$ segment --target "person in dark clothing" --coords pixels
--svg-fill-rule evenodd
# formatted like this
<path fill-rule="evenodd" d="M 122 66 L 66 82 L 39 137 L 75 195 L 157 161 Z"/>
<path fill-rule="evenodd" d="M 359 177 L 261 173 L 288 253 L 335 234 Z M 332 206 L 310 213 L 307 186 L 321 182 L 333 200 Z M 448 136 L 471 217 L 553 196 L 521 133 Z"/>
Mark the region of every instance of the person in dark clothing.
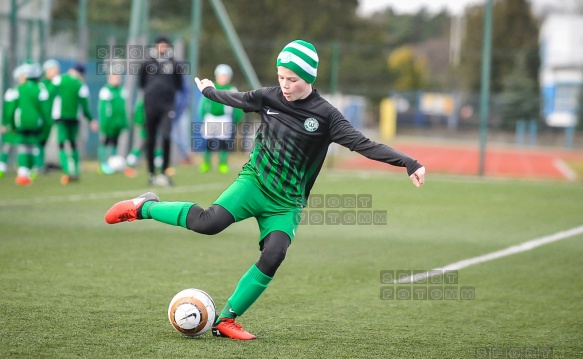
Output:
<path fill-rule="evenodd" d="M 216 89 L 211 80 L 195 78 L 195 82 L 204 96 L 214 101 L 249 112 L 254 111 L 261 115 L 261 124 L 255 136 L 255 145 L 248 161 L 233 184 L 206 210 L 192 202 L 161 202 L 156 194 L 149 192 L 135 198 L 115 203 L 105 215 L 106 223 L 113 224 L 128 221 L 150 219 L 209 235 L 217 234 L 233 223 L 253 217 L 257 220 L 260 231 L 259 241 L 260 257 L 242 277 L 212 327 L 212 335 L 241 340 L 256 339 L 255 335 L 245 331 L 234 319 L 246 312 L 261 295 L 270 283 L 284 259 L 288 248 L 294 239 L 302 210 L 306 206 L 308 197 L 323 164 L 330 144 L 337 143 L 376 161 L 404 168 L 415 186 L 419 187 L 424 183 L 425 169 L 418 161 L 386 145 L 372 141 L 350 125 L 341 112 L 324 99 L 312 85 L 316 79 L 319 60 L 314 45 L 302 40 L 295 40 L 284 47 L 276 60 L 279 87 L 268 87 L 246 92 L 221 91 Z"/>
<path fill-rule="evenodd" d="M 182 87 L 183 78 L 180 69 L 173 55 L 173 51 L 169 39 L 164 36 L 160 36 L 155 41 L 156 45 L 142 65 L 139 72 L 139 85 L 143 92 L 144 106 L 146 117 L 145 127 L 146 131 L 145 149 L 148 169 L 150 176 L 149 181 L 150 185 L 170 186 L 171 182 L 165 171 L 169 167 L 171 142 L 170 138 L 172 125 L 175 115 L 175 95 Z M 163 161 L 161 173 L 157 174 L 154 162 L 154 154 L 157 136 L 160 136 L 162 141 Z"/>

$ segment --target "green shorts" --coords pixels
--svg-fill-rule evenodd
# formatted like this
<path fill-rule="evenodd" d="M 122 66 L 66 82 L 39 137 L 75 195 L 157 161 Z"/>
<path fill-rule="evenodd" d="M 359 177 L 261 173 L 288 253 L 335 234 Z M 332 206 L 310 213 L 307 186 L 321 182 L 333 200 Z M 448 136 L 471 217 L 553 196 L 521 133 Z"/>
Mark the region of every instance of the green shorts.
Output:
<path fill-rule="evenodd" d="M 219 197 L 214 203 L 224 207 L 228 212 L 232 214 L 236 222 L 238 222 L 251 217 L 255 217 L 258 223 L 260 231 L 260 242 L 270 233 L 274 231 L 281 231 L 287 234 L 293 242 L 297 228 L 300 221 L 301 207 L 294 207 L 283 205 L 277 202 L 268 195 L 257 180 L 253 174 L 242 172 L 239 176 Z"/>
<path fill-rule="evenodd" d="M 57 124 L 58 143 L 63 144 L 68 141 L 72 142 L 76 142 L 78 134 L 79 128 L 79 120 L 60 120 L 56 122 Z"/>
<path fill-rule="evenodd" d="M 16 143 L 20 145 L 38 145 L 39 141 L 39 138 L 40 130 L 36 131 L 17 131 L 16 138 Z"/>

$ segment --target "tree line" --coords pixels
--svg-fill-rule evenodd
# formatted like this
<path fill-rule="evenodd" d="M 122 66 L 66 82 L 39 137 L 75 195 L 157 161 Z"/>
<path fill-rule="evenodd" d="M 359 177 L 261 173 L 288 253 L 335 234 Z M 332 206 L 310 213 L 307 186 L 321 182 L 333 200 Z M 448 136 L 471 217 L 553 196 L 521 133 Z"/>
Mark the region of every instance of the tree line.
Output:
<path fill-rule="evenodd" d="M 319 75 L 315 85 L 320 91 L 327 92 L 334 89 L 347 94 L 363 95 L 375 102 L 395 91 L 416 91 L 420 90 L 443 91 L 462 90 L 475 92 L 479 91 L 484 4 L 474 5 L 466 10 L 461 39 L 460 63 L 453 64 L 450 57 L 450 40 L 453 17 L 446 10 L 433 15 L 424 8 L 414 14 L 398 14 L 392 8 L 364 17 L 357 15 L 358 0 L 296 0 L 292 2 L 272 0 L 224 0 L 223 2 L 261 83 L 265 85 L 276 85 L 275 58 L 282 47 L 292 39 L 303 38 L 315 44 L 320 56 Z M 527 0 L 494 0 L 492 62 L 492 92 L 514 91 L 538 93 L 538 71 L 540 65 L 538 43 L 538 23 Z M 200 54 L 200 75 L 211 78 L 215 65 L 228 62 L 235 70 L 234 82 L 243 90 L 249 89 L 241 70 L 209 2 L 203 1 L 202 27 Z M 181 38 L 188 44 L 190 29 L 191 0 L 150 0 L 149 17 L 150 40 L 162 32 Z M 89 25 L 107 24 L 127 33 L 132 2 L 124 0 L 93 0 L 87 3 Z M 53 21 L 74 20 L 77 15 L 78 0 L 54 0 L 53 5 Z"/>

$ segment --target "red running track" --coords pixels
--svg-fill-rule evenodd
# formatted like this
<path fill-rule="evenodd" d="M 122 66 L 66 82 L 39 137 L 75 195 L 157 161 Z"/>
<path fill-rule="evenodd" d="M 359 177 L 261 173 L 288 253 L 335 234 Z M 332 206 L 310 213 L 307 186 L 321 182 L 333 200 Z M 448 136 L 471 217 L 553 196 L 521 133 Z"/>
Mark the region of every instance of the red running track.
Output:
<path fill-rule="evenodd" d="M 485 175 L 492 177 L 550 179 L 573 179 L 573 173 L 563 161 L 574 161 L 583 162 L 583 152 L 578 151 L 545 150 L 535 149 L 488 148 L 485 157 Z M 479 171 L 479 147 L 465 147 L 449 145 L 429 144 L 410 144 L 400 143 L 392 147 L 415 158 L 426 167 L 428 172 L 463 175 L 477 175 Z M 358 155 L 337 163 L 337 168 L 344 169 L 362 169 L 399 171 L 399 168 L 374 161 Z"/>

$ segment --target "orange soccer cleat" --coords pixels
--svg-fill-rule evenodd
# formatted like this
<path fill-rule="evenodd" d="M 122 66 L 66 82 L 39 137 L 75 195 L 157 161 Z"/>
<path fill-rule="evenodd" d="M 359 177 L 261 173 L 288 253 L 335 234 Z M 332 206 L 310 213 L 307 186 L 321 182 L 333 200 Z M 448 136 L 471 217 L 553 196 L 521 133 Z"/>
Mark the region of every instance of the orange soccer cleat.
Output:
<path fill-rule="evenodd" d="M 241 325 L 231 318 L 221 318 L 219 323 L 212 325 L 212 332 L 213 336 L 220 337 L 226 337 L 231 339 L 240 340 L 251 340 L 256 339 L 256 336 L 243 330 Z"/>
<path fill-rule="evenodd" d="M 105 221 L 109 224 L 114 224 L 127 221 L 133 221 L 140 218 L 140 211 L 144 203 L 148 201 L 160 201 L 157 195 L 151 192 L 148 192 L 133 199 L 121 201 L 116 203 L 109 209 L 105 215 Z"/>
<path fill-rule="evenodd" d="M 17 176 L 15 180 L 15 183 L 20 186 L 29 186 L 32 184 L 32 180 L 29 177 L 25 176 Z"/>

